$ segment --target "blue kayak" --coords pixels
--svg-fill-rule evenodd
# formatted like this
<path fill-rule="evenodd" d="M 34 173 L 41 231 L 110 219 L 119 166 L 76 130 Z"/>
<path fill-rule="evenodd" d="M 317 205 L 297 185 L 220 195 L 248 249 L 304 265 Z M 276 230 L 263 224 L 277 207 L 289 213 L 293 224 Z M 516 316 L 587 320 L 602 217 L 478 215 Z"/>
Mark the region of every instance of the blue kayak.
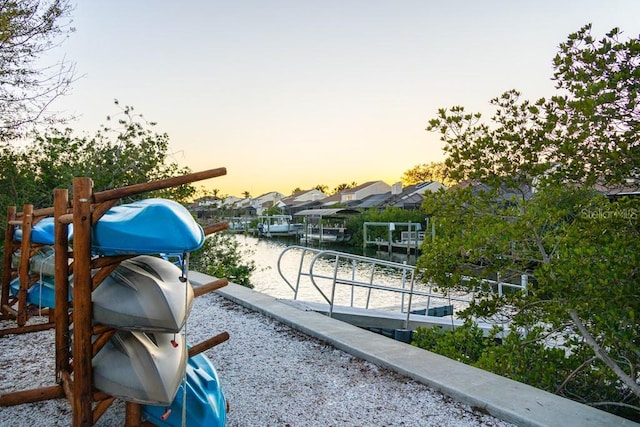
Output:
<path fill-rule="evenodd" d="M 31 304 L 43 308 L 55 308 L 55 287 L 53 278 L 49 277 L 42 277 L 27 290 L 27 304 Z M 10 291 L 12 295 L 17 296 L 20 284 L 19 283 L 19 278 L 15 278 L 10 284 Z M 70 297 L 68 301 L 72 301 Z"/>
<path fill-rule="evenodd" d="M 107 211 L 92 229 L 92 250 L 95 255 L 113 256 L 118 255 L 136 255 L 166 253 L 178 253 L 189 252 L 199 249 L 204 242 L 204 233 L 201 227 L 184 206 L 172 200 L 155 198 L 142 200 L 113 207 Z M 31 239 L 33 243 L 52 245 L 54 241 L 54 219 L 49 217 L 41 220 L 32 227 Z M 15 233 L 16 240 L 22 240 L 22 231 L 19 227 Z M 73 237 L 70 227 L 70 243 Z"/>
<path fill-rule="evenodd" d="M 207 357 L 202 353 L 188 359 L 186 371 L 186 425 L 192 427 L 203 426 L 224 426 L 226 422 L 226 400 L 220 384 L 216 370 Z M 143 418 L 147 421 L 158 426 L 167 426 L 178 427 L 182 426 L 182 416 L 184 395 L 183 391 L 184 383 L 178 389 L 175 398 L 169 407 L 148 405 L 143 406 Z"/>
<path fill-rule="evenodd" d="M 47 245 L 54 245 L 54 218 L 50 217 L 46 217 L 36 223 L 32 227 L 31 236 L 31 240 L 33 243 Z M 22 241 L 22 229 L 18 227 L 15 231 L 14 236 L 17 241 Z"/>
<path fill-rule="evenodd" d="M 92 243 L 95 254 L 111 256 L 116 255 L 139 254 L 177 253 L 190 252 L 199 249 L 204 242 L 204 233 L 202 229 L 185 207 L 178 203 L 167 199 L 154 198 L 142 200 L 114 207 L 108 210 L 92 229 Z"/>

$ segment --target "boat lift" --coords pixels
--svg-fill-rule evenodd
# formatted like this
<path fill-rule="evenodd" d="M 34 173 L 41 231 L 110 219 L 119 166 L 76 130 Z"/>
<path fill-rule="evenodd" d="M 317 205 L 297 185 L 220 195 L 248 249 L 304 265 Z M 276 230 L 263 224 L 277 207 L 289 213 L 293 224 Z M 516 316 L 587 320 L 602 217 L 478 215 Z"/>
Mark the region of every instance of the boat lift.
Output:
<path fill-rule="evenodd" d="M 395 249 L 406 250 L 407 255 L 418 252 L 425 238 L 425 233 L 422 229 L 422 225 L 418 222 L 364 222 L 363 227 L 363 248 L 371 245 L 375 245 L 379 248 L 386 246 L 389 254 Z M 369 238 L 370 234 L 369 229 L 373 227 L 386 228 L 387 232 L 386 239 L 378 237 L 374 239 Z M 397 236 L 398 229 L 406 229 L 406 231 L 400 231 L 400 239 L 394 239 L 394 234 Z"/>
<path fill-rule="evenodd" d="M 435 283 L 423 282 L 418 269 L 411 265 L 335 251 L 298 246 L 290 246 L 283 250 L 277 261 L 278 273 L 293 292 L 293 301 L 288 302 L 301 309 L 321 312 L 329 316 L 366 328 L 378 328 L 402 330 L 414 330 L 418 326 L 437 326 L 444 330 L 449 330 L 464 324 L 454 313 L 466 308 L 475 297 L 474 293 L 441 292 Z M 482 286 L 500 294 L 525 290 L 527 285 L 527 276 L 523 275 L 519 284 L 483 279 Z M 297 272 L 294 281 L 284 275 L 282 266 L 285 259 L 292 254 L 298 257 Z M 487 336 L 495 326 L 505 325 L 499 319 L 474 319 Z"/>

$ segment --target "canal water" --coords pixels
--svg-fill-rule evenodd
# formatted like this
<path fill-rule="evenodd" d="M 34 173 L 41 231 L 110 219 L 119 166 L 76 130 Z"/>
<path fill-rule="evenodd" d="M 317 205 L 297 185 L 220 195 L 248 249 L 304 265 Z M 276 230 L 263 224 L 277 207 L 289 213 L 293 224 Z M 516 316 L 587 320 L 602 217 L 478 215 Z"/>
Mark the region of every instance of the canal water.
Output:
<path fill-rule="evenodd" d="M 257 268 L 250 278 L 255 290 L 276 298 L 289 299 L 294 299 L 294 292 L 278 273 L 278 261 L 283 251 L 293 245 L 299 245 L 294 240 L 266 239 L 236 234 L 236 238 L 245 257 L 254 261 Z M 357 307 L 369 303 L 370 308 L 379 307 L 395 306 L 401 304 L 401 298 L 399 294 L 375 293 L 367 295 L 362 288 L 356 288 L 355 295 L 352 287 L 343 286 L 336 297 L 336 301 L 351 301 L 354 297 Z M 323 245 L 319 248 L 310 246 L 310 248 L 343 252 L 411 265 L 415 264 L 415 256 L 379 251 L 374 248 L 363 249 L 344 245 Z M 291 249 L 282 257 L 280 265 L 282 272 L 291 284 L 295 286 L 298 275 L 302 250 L 295 250 Z M 400 271 L 389 269 L 381 268 L 375 270 L 375 283 L 397 287 L 401 287 L 404 280 Z M 324 302 L 321 296 L 308 279 L 302 278 L 298 298 L 305 301 Z M 371 280 L 372 273 L 370 267 L 358 265 L 357 269 L 353 272 L 350 264 L 346 263 L 340 266 L 357 280 L 367 282 Z M 318 273 L 333 276 L 335 264 L 331 259 L 321 259 L 314 265 L 314 274 Z M 303 271 L 308 271 L 308 266 L 314 254 L 306 253 Z M 323 290 L 327 296 L 331 293 L 330 281 L 325 281 L 326 286 Z"/>

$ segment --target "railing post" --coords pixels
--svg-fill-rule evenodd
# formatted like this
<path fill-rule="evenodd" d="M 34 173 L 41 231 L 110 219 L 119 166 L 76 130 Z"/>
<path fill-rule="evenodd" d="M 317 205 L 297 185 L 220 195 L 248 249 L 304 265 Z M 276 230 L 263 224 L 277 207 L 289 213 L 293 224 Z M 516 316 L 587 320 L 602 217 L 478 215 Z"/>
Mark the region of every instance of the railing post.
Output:
<path fill-rule="evenodd" d="M 337 276 L 339 264 L 339 254 L 336 254 L 335 258 L 335 262 L 333 279 L 331 296 L 329 312 L 329 317 L 332 317 L 335 297 L 336 286 Z"/>

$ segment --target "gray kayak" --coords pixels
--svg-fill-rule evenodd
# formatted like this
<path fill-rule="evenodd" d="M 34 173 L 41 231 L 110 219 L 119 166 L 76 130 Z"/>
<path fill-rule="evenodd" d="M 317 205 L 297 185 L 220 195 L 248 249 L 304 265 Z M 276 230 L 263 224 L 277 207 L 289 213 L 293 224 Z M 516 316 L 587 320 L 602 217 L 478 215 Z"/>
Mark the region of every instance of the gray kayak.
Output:
<path fill-rule="evenodd" d="M 29 269 L 31 273 L 51 277 L 55 276 L 55 260 L 53 247 L 49 246 L 41 246 L 31 257 L 29 263 Z M 21 251 L 19 250 L 12 254 L 12 267 L 18 269 L 21 261 Z"/>
<path fill-rule="evenodd" d="M 171 404 L 184 377 L 188 358 L 181 334 L 125 331 L 120 329 L 105 345 L 92 360 L 94 381 L 96 388 L 110 395 L 135 403 L 167 406 Z"/>
<path fill-rule="evenodd" d="M 188 281 L 183 281 L 181 269 L 170 262 L 153 256 L 142 255 L 122 262 L 92 293 L 93 317 L 96 322 L 120 329 L 143 331 L 168 332 L 178 332 L 183 326 L 189 314 L 194 296 L 192 288 Z"/>

